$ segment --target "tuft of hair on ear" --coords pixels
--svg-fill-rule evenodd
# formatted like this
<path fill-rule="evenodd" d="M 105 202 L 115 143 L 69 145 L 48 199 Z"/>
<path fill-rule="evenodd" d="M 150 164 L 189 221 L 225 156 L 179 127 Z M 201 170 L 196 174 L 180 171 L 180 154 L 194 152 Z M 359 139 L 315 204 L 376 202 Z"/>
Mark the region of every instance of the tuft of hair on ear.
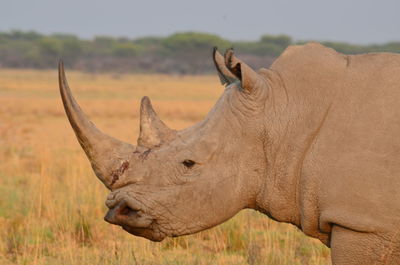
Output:
<path fill-rule="evenodd" d="M 232 55 L 234 54 L 234 50 L 232 46 L 231 48 L 228 48 L 225 52 L 224 56 L 225 62 L 226 67 L 229 69 L 231 68 L 230 65 L 231 67 L 232 59 Z"/>
<path fill-rule="evenodd" d="M 238 79 L 242 81 L 242 76 L 241 63 L 236 63 L 231 69 L 231 70 L 234 74 L 234 75 L 238 77 Z"/>

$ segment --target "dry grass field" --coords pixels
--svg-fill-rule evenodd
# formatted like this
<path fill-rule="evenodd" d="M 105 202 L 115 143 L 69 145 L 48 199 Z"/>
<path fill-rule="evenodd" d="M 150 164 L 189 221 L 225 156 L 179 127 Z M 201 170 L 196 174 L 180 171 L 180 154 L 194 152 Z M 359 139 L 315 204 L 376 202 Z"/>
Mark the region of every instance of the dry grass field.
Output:
<path fill-rule="evenodd" d="M 49 264 L 53 265 L 64 264 L 72 265 L 95 264 L 246 264 L 290 265 L 306 264 L 319 265 L 330 264 L 330 251 L 318 241 L 306 237 L 292 226 L 274 222 L 254 211 L 243 211 L 231 220 L 215 228 L 194 235 L 165 240 L 161 243 L 155 243 L 128 234 L 118 227 L 104 222 L 103 217 L 106 212 L 105 201 L 107 190 L 96 178 L 67 121 L 58 92 L 57 73 L 53 71 L 11 70 L 0 70 L 0 264 Z M 190 125 L 203 118 L 223 90 L 216 76 L 186 76 L 94 74 L 67 72 L 71 88 L 86 113 L 104 132 L 126 141 L 135 143 L 139 128 L 138 119 L 140 98 L 145 95 L 150 96 L 156 109 L 164 121 L 171 127 L 179 129 Z"/>

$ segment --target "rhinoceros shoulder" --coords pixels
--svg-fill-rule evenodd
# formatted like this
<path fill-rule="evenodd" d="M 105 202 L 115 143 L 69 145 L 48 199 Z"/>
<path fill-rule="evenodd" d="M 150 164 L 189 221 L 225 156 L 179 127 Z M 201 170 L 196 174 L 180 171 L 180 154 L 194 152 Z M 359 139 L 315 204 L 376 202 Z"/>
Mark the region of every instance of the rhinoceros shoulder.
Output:
<path fill-rule="evenodd" d="M 271 69 L 277 70 L 294 69 L 302 69 L 310 67 L 320 69 L 322 69 L 318 67 L 328 67 L 333 68 L 342 67 L 346 67 L 348 63 L 348 56 L 344 54 L 338 52 L 333 49 L 316 42 L 310 42 L 303 45 L 294 45 L 288 46 L 285 50 L 275 61 L 271 66 Z"/>

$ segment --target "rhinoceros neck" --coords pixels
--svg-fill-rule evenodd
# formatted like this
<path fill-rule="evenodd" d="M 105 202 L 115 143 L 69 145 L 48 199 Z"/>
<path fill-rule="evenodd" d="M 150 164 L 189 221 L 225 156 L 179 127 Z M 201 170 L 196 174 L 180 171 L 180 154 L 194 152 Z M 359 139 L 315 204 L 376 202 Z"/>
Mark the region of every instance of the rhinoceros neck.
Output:
<path fill-rule="evenodd" d="M 327 69 L 325 74 L 315 74 L 301 73 L 307 69 L 298 69 L 292 68 L 286 71 L 284 66 L 268 71 L 269 79 L 272 84 L 271 97 L 267 100 L 265 110 L 265 130 L 267 135 L 264 146 L 267 169 L 263 187 L 257 198 L 257 209 L 278 221 L 289 222 L 301 228 L 301 213 L 303 188 L 298 188 L 307 176 L 304 173 L 304 163 L 310 151 L 315 145 L 324 123 L 328 116 L 335 92 L 335 87 L 329 84 L 338 74 Z"/>

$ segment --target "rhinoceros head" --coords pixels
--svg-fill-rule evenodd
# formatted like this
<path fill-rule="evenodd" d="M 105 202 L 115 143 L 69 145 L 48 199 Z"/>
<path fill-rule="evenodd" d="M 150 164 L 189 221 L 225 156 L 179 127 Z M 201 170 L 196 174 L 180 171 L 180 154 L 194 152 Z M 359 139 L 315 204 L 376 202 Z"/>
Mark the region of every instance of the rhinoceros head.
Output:
<path fill-rule="evenodd" d="M 106 221 L 120 226 L 129 233 L 158 242 L 167 236 L 176 236 L 193 233 L 216 225 L 230 218 L 242 209 L 255 207 L 256 196 L 262 185 L 262 177 L 265 173 L 265 148 L 264 107 L 268 93 L 268 82 L 264 75 L 255 72 L 247 65 L 235 57 L 232 50 L 228 50 L 223 57 L 215 48 L 213 58 L 222 83 L 227 86 L 223 94 L 204 120 L 186 129 L 178 131 L 169 128 L 158 118 L 147 96 L 142 99 L 140 112 L 140 135 L 136 146 L 115 139 L 103 133 L 90 122 L 72 96 L 67 83 L 62 62 L 59 67 L 59 82 L 61 94 L 66 113 L 79 142 L 89 159 L 96 175 L 111 192 L 105 202 L 109 210 L 105 217 Z"/>

